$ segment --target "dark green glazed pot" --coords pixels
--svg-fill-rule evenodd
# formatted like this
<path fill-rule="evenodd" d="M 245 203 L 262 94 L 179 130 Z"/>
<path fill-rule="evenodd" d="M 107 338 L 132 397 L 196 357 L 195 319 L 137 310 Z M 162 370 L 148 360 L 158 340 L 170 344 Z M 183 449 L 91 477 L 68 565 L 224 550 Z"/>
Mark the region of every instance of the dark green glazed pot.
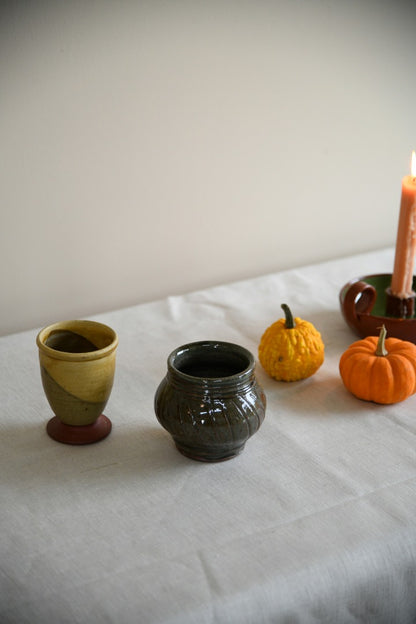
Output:
<path fill-rule="evenodd" d="M 176 349 L 169 355 L 167 363 L 167 373 L 156 391 L 154 405 L 156 415 L 159 422 L 171 435 L 179 451 L 192 459 L 210 462 L 220 461 L 232 458 L 242 451 L 246 442 L 259 428 L 264 419 L 266 404 L 265 395 L 255 376 L 255 363 L 253 355 L 246 349 L 238 345 L 226 342 L 202 341 L 187 344 Z"/>

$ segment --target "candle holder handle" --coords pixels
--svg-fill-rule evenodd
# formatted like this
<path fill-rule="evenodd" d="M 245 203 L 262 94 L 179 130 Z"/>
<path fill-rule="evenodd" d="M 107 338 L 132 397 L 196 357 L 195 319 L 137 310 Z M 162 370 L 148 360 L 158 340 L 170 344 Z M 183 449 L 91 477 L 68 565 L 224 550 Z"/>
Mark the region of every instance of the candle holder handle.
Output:
<path fill-rule="evenodd" d="M 359 315 L 366 314 L 370 314 L 376 301 L 377 295 L 376 289 L 370 284 L 360 280 L 357 280 L 349 284 L 347 289 L 344 294 L 342 301 L 342 309 L 344 317 L 348 325 L 355 331 L 357 322 L 359 321 Z"/>

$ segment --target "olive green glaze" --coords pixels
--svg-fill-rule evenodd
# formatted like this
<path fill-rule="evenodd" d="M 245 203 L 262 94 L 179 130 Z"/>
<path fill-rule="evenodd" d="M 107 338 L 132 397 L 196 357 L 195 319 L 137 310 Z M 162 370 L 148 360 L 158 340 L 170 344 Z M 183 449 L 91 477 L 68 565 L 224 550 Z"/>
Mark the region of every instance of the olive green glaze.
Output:
<path fill-rule="evenodd" d="M 85 353 L 98 350 L 98 347 L 85 337 L 79 334 L 69 330 L 60 330 L 58 329 L 50 333 L 44 343 L 49 347 L 58 351 L 74 353 Z"/>
<path fill-rule="evenodd" d="M 246 442 L 259 428 L 265 417 L 266 399 L 264 393 L 257 381 L 254 372 L 255 365 L 253 355 L 242 347 L 230 343 L 209 341 L 186 344 L 172 352 L 169 357 L 167 374 L 160 384 L 156 392 L 154 405 L 157 418 L 162 426 L 171 434 L 179 451 L 190 458 L 202 461 L 220 461 L 231 458 L 242 451 Z"/>
<path fill-rule="evenodd" d="M 390 286 L 392 274 L 375 274 L 354 279 L 344 285 L 339 294 L 341 311 L 347 324 L 361 338 L 371 335 L 379 336 L 380 328 L 384 324 L 386 328 L 388 337 L 394 337 L 416 343 L 416 318 L 396 318 L 386 314 L 387 290 Z M 416 286 L 414 277 L 413 290 Z"/>
<path fill-rule="evenodd" d="M 92 424 L 103 411 L 107 401 L 95 402 L 83 400 L 71 394 L 54 381 L 43 366 L 41 366 L 41 377 L 46 396 L 52 410 L 55 414 L 59 414 L 59 418 L 63 423 L 78 426 Z"/>

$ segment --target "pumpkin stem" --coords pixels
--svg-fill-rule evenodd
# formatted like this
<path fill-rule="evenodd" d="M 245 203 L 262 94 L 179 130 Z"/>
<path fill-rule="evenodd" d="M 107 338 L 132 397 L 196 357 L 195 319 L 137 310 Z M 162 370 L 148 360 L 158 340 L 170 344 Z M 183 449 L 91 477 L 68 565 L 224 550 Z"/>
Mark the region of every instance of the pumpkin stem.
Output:
<path fill-rule="evenodd" d="M 296 326 L 295 325 L 292 313 L 288 305 L 286 304 L 282 304 L 281 307 L 283 310 L 285 314 L 285 325 L 287 329 L 292 329 Z"/>
<path fill-rule="evenodd" d="M 385 346 L 385 340 L 387 332 L 384 323 L 382 327 L 381 326 L 379 337 L 375 354 L 377 356 L 381 356 L 383 357 L 388 355 L 388 352 Z"/>

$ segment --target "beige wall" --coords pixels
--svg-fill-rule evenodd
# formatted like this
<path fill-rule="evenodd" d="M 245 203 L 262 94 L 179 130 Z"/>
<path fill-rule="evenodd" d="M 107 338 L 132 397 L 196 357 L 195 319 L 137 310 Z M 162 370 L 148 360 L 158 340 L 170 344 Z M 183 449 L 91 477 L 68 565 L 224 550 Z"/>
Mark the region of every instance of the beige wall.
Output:
<path fill-rule="evenodd" d="M 401 177 L 408 173 L 411 150 L 416 147 L 415 2 L 356 0 L 157 1 L 15 2 L 0 8 L 0 296 L 0 334 L 36 327 L 64 318 L 81 317 L 135 303 L 329 258 L 395 244 Z"/>

